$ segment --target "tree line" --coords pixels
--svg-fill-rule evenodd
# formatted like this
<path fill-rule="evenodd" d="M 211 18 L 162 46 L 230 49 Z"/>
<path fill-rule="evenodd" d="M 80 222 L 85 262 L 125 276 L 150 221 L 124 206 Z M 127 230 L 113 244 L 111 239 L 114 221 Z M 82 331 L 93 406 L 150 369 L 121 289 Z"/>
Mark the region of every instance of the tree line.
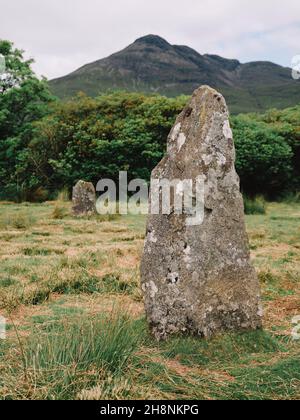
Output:
<path fill-rule="evenodd" d="M 5 200 L 41 201 L 52 198 L 59 190 L 66 188 L 70 189 L 80 178 L 95 183 L 101 178 L 118 179 L 119 170 L 127 170 L 130 178 L 141 178 L 149 180 L 151 171 L 161 159 L 166 151 L 166 138 L 176 118 L 188 101 L 188 97 L 168 98 L 156 95 L 147 95 L 135 93 L 117 92 L 91 98 L 79 93 L 74 99 L 67 102 L 60 101 L 51 95 L 46 80 L 37 78 L 31 68 L 32 61 L 24 59 L 23 52 L 16 49 L 10 41 L 0 41 L 0 53 L 6 58 L 6 71 L 0 77 L 0 199 Z M 261 194 L 271 198 L 276 198 L 288 193 L 300 191 L 300 105 L 286 110 L 271 110 L 262 115 L 252 114 L 233 116 L 231 120 L 237 152 L 237 170 L 240 175 L 242 190 L 249 195 Z"/>

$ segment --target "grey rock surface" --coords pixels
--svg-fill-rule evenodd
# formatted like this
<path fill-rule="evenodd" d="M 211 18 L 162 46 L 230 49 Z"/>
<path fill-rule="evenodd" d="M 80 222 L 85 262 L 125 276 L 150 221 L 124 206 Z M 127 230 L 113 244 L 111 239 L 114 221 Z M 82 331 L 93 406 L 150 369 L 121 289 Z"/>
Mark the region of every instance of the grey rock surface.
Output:
<path fill-rule="evenodd" d="M 94 187 L 92 183 L 86 182 L 81 180 L 73 187 L 72 202 L 72 211 L 75 216 L 90 216 L 96 213 L 96 192 Z"/>
<path fill-rule="evenodd" d="M 207 86 L 203 86 L 195 91 L 190 102 L 179 116 L 168 138 L 168 150 L 166 156 L 153 171 L 151 179 L 195 179 L 202 175 L 204 180 L 204 222 L 196 226 L 188 226 L 186 222 L 187 214 L 148 215 L 147 233 L 141 267 L 141 282 L 145 300 L 146 315 L 152 332 L 158 340 L 163 340 L 174 334 L 185 333 L 208 337 L 223 331 L 237 331 L 262 328 L 262 312 L 259 281 L 250 259 L 249 247 L 244 218 L 244 208 L 238 176 L 235 169 L 235 150 L 227 105 L 221 94 Z"/>

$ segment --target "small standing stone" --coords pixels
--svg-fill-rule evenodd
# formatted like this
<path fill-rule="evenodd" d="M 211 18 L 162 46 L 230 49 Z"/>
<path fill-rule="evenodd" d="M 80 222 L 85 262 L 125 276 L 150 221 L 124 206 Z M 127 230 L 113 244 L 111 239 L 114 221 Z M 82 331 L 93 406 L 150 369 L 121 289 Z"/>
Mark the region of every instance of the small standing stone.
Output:
<path fill-rule="evenodd" d="M 168 150 L 167 155 L 152 172 L 152 179 L 182 180 L 189 179 L 195 180 L 201 175 L 204 180 L 204 220 L 202 224 L 190 227 L 186 222 L 187 214 L 148 215 L 147 234 L 141 268 L 141 281 L 145 299 L 146 314 L 151 329 L 157 340 L 162 340 L 173 334 L 184 333 L 208 337 L 223 331 L 236 331 L 262 328 L 262 311 L 260 299 L 260 287 L 257 275 L 250 261 L 249 245 L 245 226 L 243 200 L 240 190 L 239 179 L 235 169 L 235 151 L 232 132 L 230 126 L 228 109 L 225 101 L 221 94 L 206 85 L 195 91 L 189 104 L 179 116 L 168 138 Z"/>
<path fill-rule="evenodd" d="M 86 182 L 81 180 L 77 183 L 73 189 L 72 200 L 72 211 L 75 216 L 90 216 L 96 213 L 96 192 L 94 187 L 92 183 Z"/>

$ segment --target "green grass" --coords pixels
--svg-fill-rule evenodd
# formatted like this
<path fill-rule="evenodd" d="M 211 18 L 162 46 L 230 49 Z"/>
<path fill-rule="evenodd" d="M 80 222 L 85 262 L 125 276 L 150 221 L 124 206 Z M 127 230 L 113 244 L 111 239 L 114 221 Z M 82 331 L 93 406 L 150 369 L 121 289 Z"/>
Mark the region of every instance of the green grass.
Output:
<path fill-rule="evenodd" d="M 292 357 L 289 357 L 270 366 L 266 365 L 247 368 L 232 368 L 228 372 L 236 378 L 235 383 L 225 385 L 222 390 L 228 399 L 245 400 L 266 400 L 275 399 L 279 396 L 281 400 L 299 398 L 300 376 L 300 370 L 299 357 L 296 355 Z"/>
<path fill-rule="evenodd" d="M 16 348 L 19 358 L 24 360 L 22 368 L 17 362 L 16 368 L 11 367 L 5 368 L 0 380 L 1 388 L 5 388 L 5 400 L 17 397 L 22 398 L 57 399 L 73 399 L 82 389 L 94 387 L 100 382 L 116 377 L 120 377 L 127 368 L 128 361 L 142 340 L 143 332 L 136 328 L 136 322 L 129 319 L 126 315 L 113 314 L 109 317 L 98 317 L 92 320 L 85 318 L 77 319 L 77 322 L 61 321 L 53 325 L 51 330 L 35 329 L 20 349 Z M 5 381 L 10 377 L 10 384 Z M 14 388 L 18 382 L 18 387 Z"/>
<path fill-rule="evenodd" d="M 260 331 L 251 333 L 226 335 L 207 342 L 195 339 L 179 338 L 158 348 L 155 359 L 160 357 L 160 361 L 147 361 L 143 368 L 145 375 L 140 383 L 146 388 L 154 383 L 151 393 L 159 393 L 162 398 L 167 395 L 171 399 L 207 399 L 230 400 L 296 399 L 299 397 L 300 369 L 297 348 L 292 355 L 286 343 L 272 335 Z M 136 367 L 141 368 L 142 364 Z"/>
<path fill-rule="evenodd" d="M 262 288 L 265 309 L 264 330 L 240 334 L 226 334 L 207 340 L 190 337 L 176 337 L 165 343 L 158 344 L 148 333 L 139 283 L 139 265 L 145 230 L 145 217 L 127 216 L 100 220 L 96 217 L 75 219 L 71 215 L 69 202 L 60 200 L 66 212 L 63 219 L 53 219 L 53 211 L 58 202 L 35 205 L 0 204 L 0 312 L 8 317 L 7 340 L 0 340 L 0 399 L 182 399 L 235 399 L 239 400 L 300 399 L 299 356 L 299 342 L 291 340 L 291 319 L 300 313 L 299 301 L 300 285 L 300 206 L 297 202 L 267 203 L 264 213 L 255 212 L 246 217 L 253 262 L 258 272 Z M 29 222 L 17 229 L 14 222 L 18 215 L 27 215 Z"/>
<path fill-rule="evenodd" d="M 182 364 L 190 366 L 198 365 L 199 366 L 205 366 L 211 362 L 235 363 L 238 361 L 251 359 L 252 355 L 258 353 L 262 354 L 269 353 L 273 353 L 279 351 L 285 351 L 285 347 L 278 342 L 273 336 L 263 331 L 257 331 L 248 333 L 227 335 L 221 336 L 208 341 L 195 338 L 190 338 L 173 340 L 163 345 L 161 349 L 162 353 L 165 357 L 178 360 Z"/>

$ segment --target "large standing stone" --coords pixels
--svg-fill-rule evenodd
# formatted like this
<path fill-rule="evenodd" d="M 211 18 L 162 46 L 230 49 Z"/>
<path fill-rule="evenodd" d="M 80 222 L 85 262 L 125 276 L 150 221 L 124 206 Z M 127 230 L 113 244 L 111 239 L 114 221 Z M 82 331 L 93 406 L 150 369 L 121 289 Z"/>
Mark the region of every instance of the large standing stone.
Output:
<path fill-rule="evenodd" d="M 92 183 L 86 182 L 81 180 L 77 183 L 73 189 L 72 200 L 72 211 L 75 216 L 90 216 L 96 213 L 96 194 L 95 189 Z"/>
<path fill-rule="evenodd" d="M 141 279 L 147 317 L 152 331 L 157 339 L 166 339 L 169 335 L 179 333 L 189 333 L 209 337 L 221 331 L 230 331 L 256 329 L 262 327 L 262 311 L 260 303 L 260 287 L 256 273 L 250 262 L 248 239 L 245 228 L 243 200 L 240 190 L 239 180 L 235 168 L 235 151 L 228 110 L 224 98 L 216 91 L 204 85 L 195 91 L 189 104 L 179 116 L 168 138 L 168 150 L 167 155 L 152 172 L 152 179 L 196 179 L 201 174 L 205 180 L 204 195 L 205 210 L 204 221 L 200 226 L 188 226 L 186 222 L 187 215 L 149 215 L 147 229 L 147 234 L 141 268 Z"/>

